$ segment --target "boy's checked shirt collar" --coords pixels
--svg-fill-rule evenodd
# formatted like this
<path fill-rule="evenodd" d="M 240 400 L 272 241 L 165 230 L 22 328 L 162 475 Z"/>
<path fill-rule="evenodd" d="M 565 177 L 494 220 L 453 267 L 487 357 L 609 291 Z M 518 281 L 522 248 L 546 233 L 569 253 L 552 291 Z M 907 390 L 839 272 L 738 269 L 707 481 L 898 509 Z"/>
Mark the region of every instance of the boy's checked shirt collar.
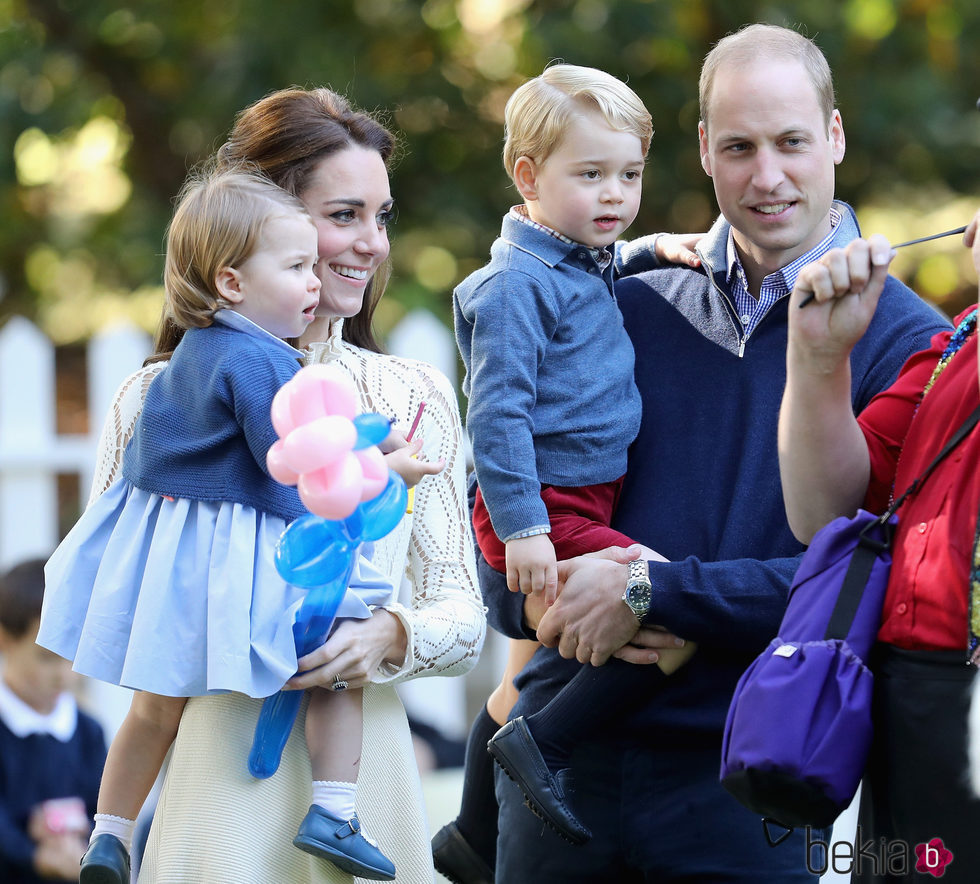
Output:
<path fill-rule="evenodd" d="M 596 261 L 600 270 L 604 271 L 614 258 L 608 248 L 598 247 L 591 247 L 578 242 L 551 228 L 541 224 L 530 218 L 525 204 L 517 204 L 510 209 L 510 217 L 537 230 L 545 233 L 567 244 L 584 248 L 590 252 Z"/>

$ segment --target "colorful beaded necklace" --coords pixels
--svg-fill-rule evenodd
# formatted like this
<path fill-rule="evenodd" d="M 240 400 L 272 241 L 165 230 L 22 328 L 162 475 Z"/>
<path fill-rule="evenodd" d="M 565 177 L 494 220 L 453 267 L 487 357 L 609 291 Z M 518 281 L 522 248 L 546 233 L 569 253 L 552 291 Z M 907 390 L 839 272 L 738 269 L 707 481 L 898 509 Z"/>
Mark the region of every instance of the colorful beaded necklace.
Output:
<path fill-rule="evenodd" d="M 960 323 L 955 330 L 929 380 L 925 386 L 921 399 L 928 393 L 941 373 L 970 336 L 976 330 L 978 309 L 974 308 Z"/>

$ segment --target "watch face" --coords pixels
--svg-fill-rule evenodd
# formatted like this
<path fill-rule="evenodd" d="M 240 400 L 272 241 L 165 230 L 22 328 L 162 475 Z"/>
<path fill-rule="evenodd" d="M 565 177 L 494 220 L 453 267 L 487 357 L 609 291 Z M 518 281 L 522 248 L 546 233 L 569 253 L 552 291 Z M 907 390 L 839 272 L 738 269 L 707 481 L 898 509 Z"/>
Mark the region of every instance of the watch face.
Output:
<path fill-rule="evenodd" d="M 630 607 L 637 613 L 646 613 L 649 608 L 651 595 L 649 586 L 644 584 L 630 586 L 627 591 L 627 600 Z"/>
<path fill-rule="evenodd" d="M 650 591 L 647 586 L 641 584 L 632 586 L 629 591 L 630 599 L 633 603 L 642 605 L 649 603 Z"/>
<path fill-rule="evenodd" d="M 642 620 L 649 610 L 651 601 L 651 586 L 648 575 L 646 562 L 640 561 L 634 561 L 629 564 L 629 577 L 623 599 L 637 617 Z"/>

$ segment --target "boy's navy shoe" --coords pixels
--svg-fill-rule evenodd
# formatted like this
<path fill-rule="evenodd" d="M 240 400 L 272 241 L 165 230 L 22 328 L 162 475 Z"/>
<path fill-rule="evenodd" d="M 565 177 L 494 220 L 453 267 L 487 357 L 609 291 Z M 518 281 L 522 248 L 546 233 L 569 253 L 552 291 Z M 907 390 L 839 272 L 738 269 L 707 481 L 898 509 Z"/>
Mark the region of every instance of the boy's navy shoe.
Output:
<path fill-rule="evenodd" d="M 431 841 L 434 866 L 442 875 L 455 884 L 494 884 L 494 875 L 493 871 L 462 834 L 454 821 L 447 824 L 438 831 Z"/>
<path fill-rule="evenodd" d="M 508 722 L 488 741 L 488 751 L 511 779 L 515 781 L 523 793 L 529 808 L 560 835 L 575 845 L 585 844 L 591 837 L 591 833 L 573 814 L 567 802 L 565 794 L 566 769 L 551 774 L 528 728 L 524 717 L 520 716 Z"/>
<path fill-rule="evenodd" d="M 79 884 L 129 884 L 131 876 L 130 871 L 130 857 L 125 847 L 120 839 L 110 834 L 101 834 L 94 838 L 80 861 Z"/>
<path fill-rule="evenodd" d="M 373 880 L 391 881 L 395 879 L 395 868 L 392 862 L 379 850 L 377 846 L 362 834 L 358 818 L 356 814 L 349 820 L 344 820 L 329 813 L 321 807 L 313 804 L 300 826 L 293 843 L 299 849 L 325 859 L 352 875 Z"/>

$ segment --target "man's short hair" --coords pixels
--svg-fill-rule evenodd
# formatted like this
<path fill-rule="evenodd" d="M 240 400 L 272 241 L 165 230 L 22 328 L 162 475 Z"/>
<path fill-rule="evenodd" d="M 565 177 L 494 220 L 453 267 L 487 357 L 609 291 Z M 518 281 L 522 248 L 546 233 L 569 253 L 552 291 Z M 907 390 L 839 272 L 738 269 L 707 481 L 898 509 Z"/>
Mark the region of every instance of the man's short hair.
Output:
<path fill-rule="evenodd" d="M 567 64 L 555 64 L 545 69 L 543 73 L 520 86 L 511 96 L 505 108 L 505 143 L 503 151 L 503 164 L 508 175 L 513 179 L 514 167 L 519 156 L 528 156 L 539 162 L 545 161 L 563 139 L 571 116 L 583 110 L 598 111 L 611 128 L 632 133 L 640 139 L 644 156 L 648 152 L 653 133 L 651 116 L 635 92 L 624 83 L 611 75 L 598 69 Z"/>
<path fill-rule="evenodd" d="M 725 65 L 742 66 L 755 61 L 774 58 L 796 61 L 803 65 L 814 87 L 826 124 L 829 125 L 836 104 L 832 76 L 828 63 L 822 52 L 812 40 L 792 29 L 773 25 L 757 23 L 749 25 L 721 39 L 706 56 L 701 71 L 699 87 L 700 118 L 706 129 L 709 125 L 709 105 L 713 83 L 719 69 Z"/>

